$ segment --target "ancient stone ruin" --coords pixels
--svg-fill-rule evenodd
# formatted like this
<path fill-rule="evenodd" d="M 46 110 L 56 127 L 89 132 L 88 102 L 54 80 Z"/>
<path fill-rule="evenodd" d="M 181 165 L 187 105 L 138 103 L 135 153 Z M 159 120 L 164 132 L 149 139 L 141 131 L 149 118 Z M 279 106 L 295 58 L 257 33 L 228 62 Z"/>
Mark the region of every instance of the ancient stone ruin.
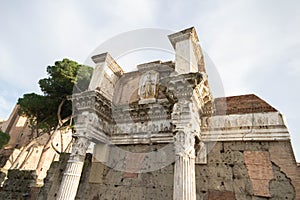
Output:
<path fill-rule="evenodd" d="M 88 91 L 74 94 L 72 98 L 76 120 L 76 132 L 71 154 L 62 155 L 59 162 L 52 163 L 43 187 L 38 195 L 38 199 L 58 199 L 62 200 L 79 199 L 103 200 L 120 199 L 124 200 L 157 199 L 191 200 L 238 199 L 242 200 L 253 199 L 300 199 L 300 169 L 296 162 L 290 140 L 290 136 L 282 114 L 266 102 L 254 94 L 220 98 L 213 98 L 209 85 L 205 67 L 204 57 L 194 27 L 167 36 L 175 50 L 175 61 L 162 62 L 158 61 L 138 65 L 136 71 L 125 73 L 108 52 L 91 57 L 96 65 Z M 88 154 L 87 150 L 93 144 L 93 154 Z"/>
<path fill-rule="evenodd" d="M 282 116 L 278 111 L 255 95 L 247 95 L 216 99 L 212 97 L 205 68 L 204 58 L 198 42 L 198 37 L 193 27 L 168 36 L 175 50 L 175 62 L 154 62 L 137 65 L 138 71 L 126 73 L 108 53 L 92 56 L 96 66 L 88 91 L 73 96 L 73 102 L 77 117 L 77 125 L 76 140 L 65 170 L 59 190 L 56 195 L 58 199 L 128 199 L 174 199 L 178 200 L 201 199 L 299 199 L 300 174 L 290 144 L 290 137 Z M 95 143 L 93 158 L 90 169 L 84 168 L 86 151 L 91 142 Z M 84 173 L 85 179 L 79 179 Z"/>

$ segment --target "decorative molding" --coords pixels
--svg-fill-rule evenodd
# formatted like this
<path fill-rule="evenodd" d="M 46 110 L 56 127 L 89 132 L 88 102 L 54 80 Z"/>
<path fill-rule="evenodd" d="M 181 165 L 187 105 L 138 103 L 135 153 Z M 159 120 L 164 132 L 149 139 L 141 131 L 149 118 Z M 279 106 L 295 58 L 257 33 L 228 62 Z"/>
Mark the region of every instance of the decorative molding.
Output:
<path fill-rule="evenodd" d="M 262 113 L 242 114 L 226 115 L 220 116 L 202 117 L 202 122 L 201 129 L 202 137 L 203 141 L 263 141 L 286 140 L 290 140 L 290 135 L 281 114 L 278 112 L 271 112 L 267 113 Z"/>
<path fill-rule="evenodd" d="M 112 58 L 110 54 L 106 52 L 98 55 L 92 56 L 92 59 L 95 64 L 104 63 L 108 64 L 107 65 L 112 71 L 115 75 L 119 77 L 123 75 L 124 73 L 123 69 L 118 65 L 116 61 Z"/>
<path fill-rule="evenodd" d="M 194 42 L 197 43 L 199 42 L 198 36 L 194 27 L 193 27 L 186 29 L 182 31 L 169 35 L 168 36 L 169 39 L 174 49 L 176 49 L 176 43 L 182 41 L 190 39 Z"/>

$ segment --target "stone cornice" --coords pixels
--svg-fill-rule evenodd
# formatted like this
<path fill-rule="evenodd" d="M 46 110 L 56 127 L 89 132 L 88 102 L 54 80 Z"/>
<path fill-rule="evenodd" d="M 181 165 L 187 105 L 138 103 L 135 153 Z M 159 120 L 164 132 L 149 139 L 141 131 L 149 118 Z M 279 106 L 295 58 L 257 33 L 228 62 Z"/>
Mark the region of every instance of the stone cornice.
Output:
<path fill-rule="evenodd" d="M 149 70 L 154 70 L 161 73 L 162 72 L 170 72 L 174 71 L 175 66 L 173 62 L 169 61 L 170 62 L 163 62 L 159 60 L 160 61 L 157 61 L 146 63 L 141 64 L 137 65 L 138 71 L 142 72 L 151 71 Z"/>
<path fill-rule="evenodd" d="M 263 141 L 286 140 L 290 140 L 290 136 L 287 128 L 284 121 L 281 116 L 279 112 L 271 112 L 269 113 L 256 113 L 235 115 L 215 116 L 206 117 L 202 117 L 201 129 L 202 137 L 203 141 Z"/>
<path fill-rule="evenodd" d="M 92 60 L 93 60 L 95 64 L 103 63 L 105 62 L 109 68 L 113 71 L 115 75 L 119 77 L 123 75 L 124 73 L 123 69 L 119 66 L 115 60 L 111 57 L 109 53 L 105 52 L 107 53 L 103 53 L 98 55 L 92 56 Z"/>
<path fill-rule="evenodd" d="M 196 31 L 194 27 L 193 27 L 186 29 L 182 31 L 169 35 L 168 37 L 174 49 L 176 49 L 176 43 L 182 41 L 190 39 L 194 42 L 196 43 L 199 42 L 199 41 Z"/>

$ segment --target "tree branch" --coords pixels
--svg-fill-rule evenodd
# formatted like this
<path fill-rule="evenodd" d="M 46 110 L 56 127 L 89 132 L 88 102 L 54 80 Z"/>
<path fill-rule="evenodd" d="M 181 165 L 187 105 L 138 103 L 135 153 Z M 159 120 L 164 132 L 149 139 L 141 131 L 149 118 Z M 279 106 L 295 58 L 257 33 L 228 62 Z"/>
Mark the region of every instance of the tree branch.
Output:
<path fill-rule="evenodd" d="M 67 99 L 63 99 L 59 105 L 58 108 L 57 115 L 58 123 L 61 127 L 63 125 L 61 117 L 61 113 L 62 107 L 64 103 L 66 100 Z"/>

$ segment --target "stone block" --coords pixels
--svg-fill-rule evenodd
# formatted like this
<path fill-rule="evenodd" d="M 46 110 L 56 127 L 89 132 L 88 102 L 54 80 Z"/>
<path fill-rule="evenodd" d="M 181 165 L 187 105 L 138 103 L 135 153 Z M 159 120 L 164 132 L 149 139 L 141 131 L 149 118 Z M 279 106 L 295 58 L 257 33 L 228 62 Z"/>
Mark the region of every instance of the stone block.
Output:
<path fill-rule="evenodd" d="M 233 190 L 234 190 L 236 194 L 246 195 L 249 196 L 253 196 L 253 192 L 251 180 L 248 178 L 243 178 L 239 179 L 234 179 L 233 182 Z"/>
<path fill-rule="evenodd" d="M 196 191 L 196 199 L 199 200 L 207 200 L 208 198 L 208 191 L 202 191 L 200 192 Z"/>
<path fill-rule="evenodd" d="M 91 166 L 91 170 L 89 176 L 89 182 L 92 183 L 99 183 L 99 184 L 103 183 L 103 175 L 104 167 L 105 167 L 102 163 L 98 162 L 93 162 Z"/>
<path fill-rule="evenodd" d="M 209 181 L 208 179 L 210 178 L 204 177 L 199 177 L 201 178 L 196 178 L 196 189 L 197 193 L 204 192 L 204 191 L 208 191 L 209 185 Z"/>
<path fill-rule="evenodd" d="M 249 176 L 248 177 L 248 172 L 246 166 L 242 164 L 236 164 L 232 166 L 233 176 L 235 179 L 239 179 L 248 178 Z"/>
<path fill-rule="evenodd" d="M 216 166 L 212 166 L 212 165 L 208 167 L 206 173 L 206 177 L 213 179 L 216 178 L 230 178 L 231 180 L 232 176 L 232 171 L 231 167 L 227 166 L 229 165 L 220 164 L 216 163 L 218 164 Z"/>
<path fill-rule="evenodd" d="M 210 190 L 208 194 L 208 200 L 235 200 L 235 196 L 234 192 L 230 191 L 224 191 Z"/>
<path fill-rule="evenodd" d="M 208 181 L 209 189 L 220 191 L 233 191 L 233 188 L 232 179 L 222 178 L 209 178 Z"/>
<path fill-rule="evenodd" d="M 222 162 L 229 165 L 236 164 L 243 164 L 244 162 L 244 157 L 242 152 L 238 151 L 226 151 L 223 153 L 221 153 L 222 158 Z"/>

